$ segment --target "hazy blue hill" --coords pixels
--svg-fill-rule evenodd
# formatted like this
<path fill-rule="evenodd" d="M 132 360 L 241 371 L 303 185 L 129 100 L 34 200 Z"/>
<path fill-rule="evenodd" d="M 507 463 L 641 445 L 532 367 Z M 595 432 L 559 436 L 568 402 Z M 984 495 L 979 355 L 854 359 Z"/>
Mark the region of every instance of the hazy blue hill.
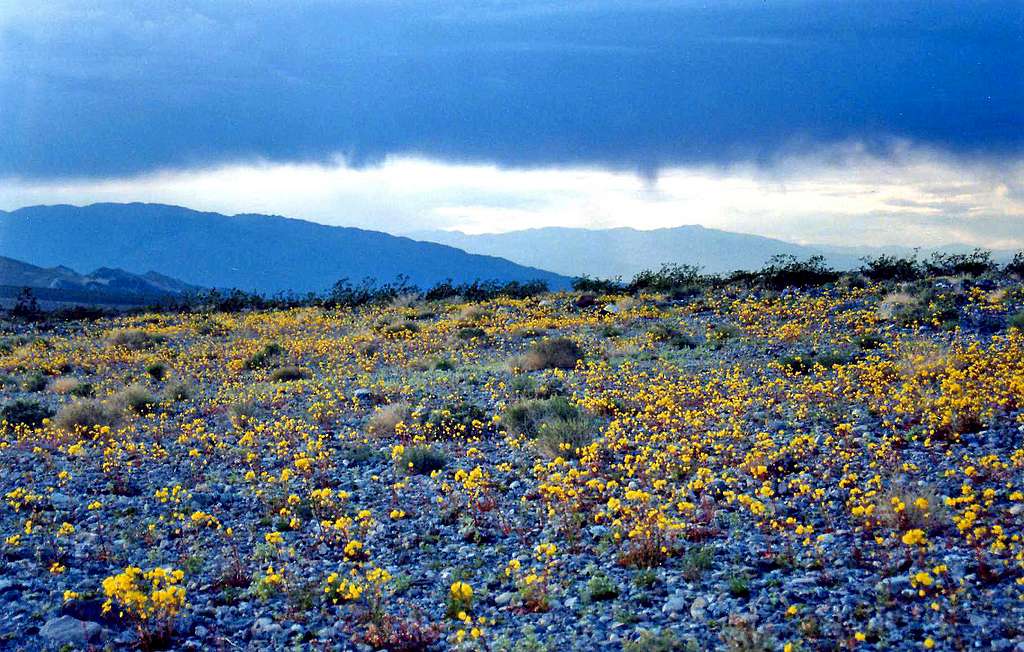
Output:
<path fill-rule="evenodd" d="M 103 293 L 114 293 L 120 295 L 138 295 L 147 297 L 182 294 L 197 291 L 201 288 L 187 284 L 172 278 L 151 272 L 144 275 L 137 275 L 118 269 L 105 267 L 99 268 L 89 274 L 80 274 L 65 266 L 44 268 L 0 255 L 0 286 L 43 288 L 55 290 L 70 290 Z"/>
<path fill-rule="evenodd" d="M 562 274 L 630 278 L 638 272 L 659 267 L 663 263 L 691 264 L 700 266 L 708 273 L 726 273 L 741 269 L 750 270 L 761 268 L 772 256 L 789 254 L 802 259 L 821 254 L 831 266 L 841 270 L 858 268 L 862 258 L 885 254 L 911 257 L 915 250 L 908 247 L 894 247 L 802 245 L 761 236 L 711 229 L 696 225 L 678 227 L 652 230 L 621 228 L 599 230 L 553 227 L 494 234 L 470 235 L 455 231 L 432 231 L 413 234 L 416 238 L 458 247 L 469 252 L 503 257 L 524 265 L 539 265 Z M 974 247 L 951 243 L 943 247 L 919 249 L 918 256 L 924 259 L 937 249 L 949 253 L 970 252 Z M 1010 260 L 1014 252 L 994 251 L 996 261 Z"/>
<path fill-rule="evenodd" d="M 475 280 L 521 281 L 544 280 L 554 289 L 566 287 L 569 279 L 547 271 L 525 267 L 500 258 L 470 254 L 452 247 L 417 241 L 380 232 L 323 225 L 284 217 L 249 214 L 230 216 L 159 204 L 101 204 L 78 207 L 65 205 L 28 207 L 0 214 L 0 254 L 43 266 L 64 265 L 83 270 L 112 265 L 140 275 L 150 271 L 204 287 L 232 287 L 261 292 L 325 290 L 344 276 L 356 281 L 369 277 L 388 282 L 403 273 L 418 285 L 427 286 L 449 278 L 459 283 Z"/>
<path fill-rule="evenodd" d="M 458 247 L 476 253 L 501 256 L 525 265 L 544 264 L 545 268 L 564 274 L 586 274 L 599 277 L 621 276 L 628 278 L 641 271 L 658 267 L 664 263 L 696 264 L 713 273 L 724 273 L 742 269 L 757 269 L 775 255 L 789 254 L 804 258 L 818 254 L 825 255 L 830 264 L 842 268 L 851 268 L 859 265 L 859 254 L 828 251 L 760 236 L 722 231 L 694 225 L 644 231 L 627 228 L 596 230 L 554 227 L 517 231 L 501 234 L 468 235 L 458 232 L 427 232 L 416 234 L 419 238 Z"/>

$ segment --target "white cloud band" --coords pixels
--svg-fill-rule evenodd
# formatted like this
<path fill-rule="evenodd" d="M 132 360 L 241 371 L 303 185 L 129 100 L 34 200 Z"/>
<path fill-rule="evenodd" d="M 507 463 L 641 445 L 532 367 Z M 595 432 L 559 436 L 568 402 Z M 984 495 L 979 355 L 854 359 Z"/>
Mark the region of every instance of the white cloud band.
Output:
<path fill-rule="evenodd" d="M 694 224 L 803 242 L 875 245 L 937 245 L 955 242 L 995 248 L 1024 247 L 1024 160 L 965 159 L 904 145 L 883 158 L 869 155 L 860 147 L 852 145 L 821 150 L 816 155 L 784 158 L 767 165 L 680 167 L 662 170 L 654 180 L 630 173 L 588 168 L 505 169 L 491 165 L 453 163 L 413 157 L 390 157 L 379 166 L 356 168 L 339 159 L 331 164 L 243 163 L 203 169 L 175 170 L 117 179 L 0 180 L 0 207 L 8 209 L 34 204 L 146 201 L 168 203 L 232 214 L 246 212 L 272 213 L 333 224 L 403 233 L 431 229 L 456 229 L 472 232 L 497 232 L 554 225 L 596 228 L 627 226 L 644 229 Z"/>

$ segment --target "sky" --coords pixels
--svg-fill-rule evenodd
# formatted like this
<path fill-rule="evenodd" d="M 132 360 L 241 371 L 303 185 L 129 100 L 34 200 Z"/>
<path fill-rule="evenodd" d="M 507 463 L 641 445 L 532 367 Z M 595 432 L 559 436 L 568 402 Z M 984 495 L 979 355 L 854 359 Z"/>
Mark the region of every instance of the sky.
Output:
<path fill-rule="evenodd" d="M 495 232 L 550 225 L 649 228 L 696 224 L 805 242 L 926 245 L 960 242 L 1007 249 L 1024 244 L 1024 2 L 715 1 L 433 2 L 373 0 L 169 2 L 0 0 L 0 209 L 50 202 L 155 201 L 229 213 L 263 212 L 400 233 L 438 229 Z"/>

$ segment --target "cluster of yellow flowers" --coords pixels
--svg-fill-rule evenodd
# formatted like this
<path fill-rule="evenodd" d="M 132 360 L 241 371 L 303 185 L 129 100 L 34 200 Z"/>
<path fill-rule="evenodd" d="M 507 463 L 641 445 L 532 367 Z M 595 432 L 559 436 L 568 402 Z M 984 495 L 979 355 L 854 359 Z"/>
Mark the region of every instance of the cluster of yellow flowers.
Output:
<path fill-rule="evenodd" d="M 186 605 L 186 591 L 182 584 L 184 573 L 180 570 L 158 567 L 145 571 L 140 568 L 129 566 L 120 573 L 106 578 L 102 583 L 103 592 L 106 598 L 102 608 L 104 613 L 116 610 L 119 616 L 132 619 L 139 623 L 151 623 L 156 627 L 165 627 L 170 625 L 172 621 Z"/>

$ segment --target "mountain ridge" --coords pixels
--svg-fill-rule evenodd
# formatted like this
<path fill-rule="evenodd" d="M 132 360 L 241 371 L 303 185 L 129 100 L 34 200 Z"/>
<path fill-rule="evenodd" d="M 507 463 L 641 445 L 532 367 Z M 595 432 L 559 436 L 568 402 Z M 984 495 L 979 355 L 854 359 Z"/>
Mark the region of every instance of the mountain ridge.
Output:
<path fill-rule="evenodd" d="M 324 291 L 343 278 L 357 281 L 368 278 L 386 282 L 404 274 L 414 284 L 424 287 L 443 281 L 544 281 L 555 290 L 568 287 L 570 278 L 539 268 L 525 267 L 495 256 L 471 254 L 453 247 L 354 227 L 331 226 L 290 217 L 245 213 L 231 216 L 164 204 L 140 203 L 97 203 L 79 207 L 67 204 L 32 206 L 0 213 L 0 254 L 43 266 L 65 265 L 75 268 L 95 268 L 114 265 L 136 274 L 151 271 L 205 287 L 235 288 L 262 293 Z"/>
<path fill-rule="evenodd" d="M 838 246 L 795 243 L 765 236 L 720 230 L 698 225 L 683 225 L 649 230 L 621 227 L 598 229 L 567 227 L 544 227 L 499 233 L 469 234 L 459 231 L 418 231 L 410 236 L 457 247 L 476 253 L 499 255 L 519 263 L 528 265 L 543 261 L 548 269 L 559 273 L 607 278 L 616 277 L 629 278 L 642 271 L 657 268 L 664 264 L 689 264 L 698 266 L 708 273 L 723 274 L 738 270 L 752 270 L 760 268 L 776 255 L 792 255 L 802 259 L 820 255 L 831 266 L 841 270 L 856 269 L 862 264 L 862 258 L 880 255 L 912 255 L 916 248 L 898 246 L 878 247 L 863 245 Z M 939 247 L 917 248 L 923 258 L 935 251 L 969 251 L 974 248 L 960 243 Z M 1009 259 L 1013 252 L 995 251 L 996 259 Z"/>

